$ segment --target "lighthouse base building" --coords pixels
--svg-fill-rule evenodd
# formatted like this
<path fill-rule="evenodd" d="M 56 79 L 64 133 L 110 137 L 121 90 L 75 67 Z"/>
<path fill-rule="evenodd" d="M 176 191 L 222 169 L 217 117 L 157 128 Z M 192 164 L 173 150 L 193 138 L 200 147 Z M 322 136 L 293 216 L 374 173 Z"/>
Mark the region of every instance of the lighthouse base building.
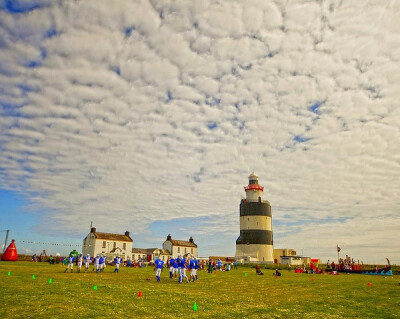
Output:
<path fill-rule="evenodd" d="M 272 223 L 271 207 L 269 201 L 262 199 L 263 191 L 263 187 L 258 184 L 258 177 L 253 172 L 249 177 L 249 185 L 244 188 L 246 192 L 246 198 L 241 200 L 240 207 L 240 235 L 236 241 L 236 248 L 235 259 L 237 260 L 251 262 L 251 261 L 269 263 L 274 263 L 274 257 Z"/>

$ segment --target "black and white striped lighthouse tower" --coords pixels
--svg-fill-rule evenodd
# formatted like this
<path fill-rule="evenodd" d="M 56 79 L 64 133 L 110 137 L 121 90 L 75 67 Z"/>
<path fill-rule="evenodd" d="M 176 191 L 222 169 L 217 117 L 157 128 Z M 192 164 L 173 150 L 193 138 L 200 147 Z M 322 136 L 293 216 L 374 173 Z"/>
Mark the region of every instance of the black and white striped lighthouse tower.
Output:
<path fill-rule="evenodd" d="M 244 187 L 246 194 L 246 198 L 241 200 L 240 207 L 240 235 L 236 241 L 236 250 L 235 259 L 244 259 L 252 261 L 261 261 L 273 263 L 273 241 L 272 222 L 271 207 L 269 201 L 263 199 L 263 187 L 258 184 L 258 176 L 253 173 L 249 176 L 249 185 Z"/>

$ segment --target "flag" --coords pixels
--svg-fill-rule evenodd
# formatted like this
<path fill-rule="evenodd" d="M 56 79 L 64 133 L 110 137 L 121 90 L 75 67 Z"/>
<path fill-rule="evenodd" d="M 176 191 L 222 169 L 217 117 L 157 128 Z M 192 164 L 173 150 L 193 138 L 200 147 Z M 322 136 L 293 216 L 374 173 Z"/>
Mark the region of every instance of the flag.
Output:
<path fill-rule="evenodd" d="M 337 244 L 337 251 L 338 253 L 342 250 L 341 249 Z"/>

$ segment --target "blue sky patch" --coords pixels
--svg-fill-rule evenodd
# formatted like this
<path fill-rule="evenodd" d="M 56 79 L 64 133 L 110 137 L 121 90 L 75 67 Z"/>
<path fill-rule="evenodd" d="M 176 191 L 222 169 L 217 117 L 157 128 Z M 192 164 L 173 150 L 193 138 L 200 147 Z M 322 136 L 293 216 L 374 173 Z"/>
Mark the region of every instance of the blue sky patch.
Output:
<path fill-rule="evenodd" d="M 310 138 L 307 138 L 300 135 L 296 135 L 293 139 L 295 142 L 302 143 L 306 142 L 310 140 Z"/>
<path fill-rule="evenodd" d="M 212 122 L 207 125 L 207 127 L 211 130 L 215 130 L 213 129 L 217 128 L 217 123 L 216 122 Z"/>
<path fill-rule="evenodd" d="M 172 99 L 173 101 L 173 96 L 171 91 L 169 90 L 168 89 L 167 96 L 167 102 L 171 101 Z"/>
<path fill-rule="evenodd" d="M 126 37 L 127 37 L 131 36 L 132 32 L 132 31 L 136 30 L 136 27 L 135 26 L 131 26 L 131 27 L 126 28 L 124 32 Z"/>
<path fill-rule="evenodd" d="M 111 67 L 111 70 L 117 74 L 120 75 L 121 74 L 120 69 L 118 66 L 115 66 Z"/>
<path fill-rule="evenodd" d="M 48 30 L 47 31 L 45 34 L 45 35 L 47 38 L 51 38 L 57 35 L 57 31 L 55 27 L 54 26 Z"/>
<path fill-rule="evenodd" d="M 6 10 L 10 13 L 18 14 L 19 13 L 26 13 L 42 7 L 43 7 L 43 5 L 40 1 L 36 0 L 30 1 L 10 0 L 5 0 L 5 6 Z"/>
<path fill-rule="evenodd" d="M 308 107 L 308 110 L 316 114 L 319 114 L 319 107 L 325 103 L 325 101 L 320 101 L 318 102 L 317 102 Z"/>

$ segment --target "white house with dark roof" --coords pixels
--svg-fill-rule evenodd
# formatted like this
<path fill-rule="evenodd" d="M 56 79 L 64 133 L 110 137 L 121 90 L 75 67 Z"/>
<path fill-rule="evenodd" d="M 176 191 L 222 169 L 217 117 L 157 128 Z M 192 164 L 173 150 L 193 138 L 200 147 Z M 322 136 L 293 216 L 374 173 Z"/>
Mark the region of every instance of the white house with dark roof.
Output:
<path fill-rule="evenodd" d="M 132 248 L 132 260 L 136 260 L 136 261 L 140 258 L 141 258 L 146 262 L 155 261 L 153 260 L 160 259 L 164 261 L 167 261 L 171 256 L 170 252 L 168 250 L 155 248 L 144 248 L 146 249 L 140 248 Z"/>
<path fill-rule="evenodd" d="M 106 255 L 109 260 L 113 258 L 118 255 L 123 259 L 131 258 L 133 241 L 128 230 L 123 235 L 110 233 L 97 232 L 96 228 L 92 227 L 90 233 L 84 238 L 83 243 L 83 247 L 82 251 L 83 255 L 90 254 L 90 256 L 102 255 Z"/>
<path fill-rule="evenodd" d="M 166 250 L 171 253 L 172 257 L 175 258 L 179 256 L 179 255 L 186 256 L 192 256 L 197 258 L 198 256 L 198 247 L 194 242 L 193 237 L 189 237 L 189 241 L 172 239 L 171 235 L 169 233 L 166 240 L 163 244 L 163 250 Z"/>

